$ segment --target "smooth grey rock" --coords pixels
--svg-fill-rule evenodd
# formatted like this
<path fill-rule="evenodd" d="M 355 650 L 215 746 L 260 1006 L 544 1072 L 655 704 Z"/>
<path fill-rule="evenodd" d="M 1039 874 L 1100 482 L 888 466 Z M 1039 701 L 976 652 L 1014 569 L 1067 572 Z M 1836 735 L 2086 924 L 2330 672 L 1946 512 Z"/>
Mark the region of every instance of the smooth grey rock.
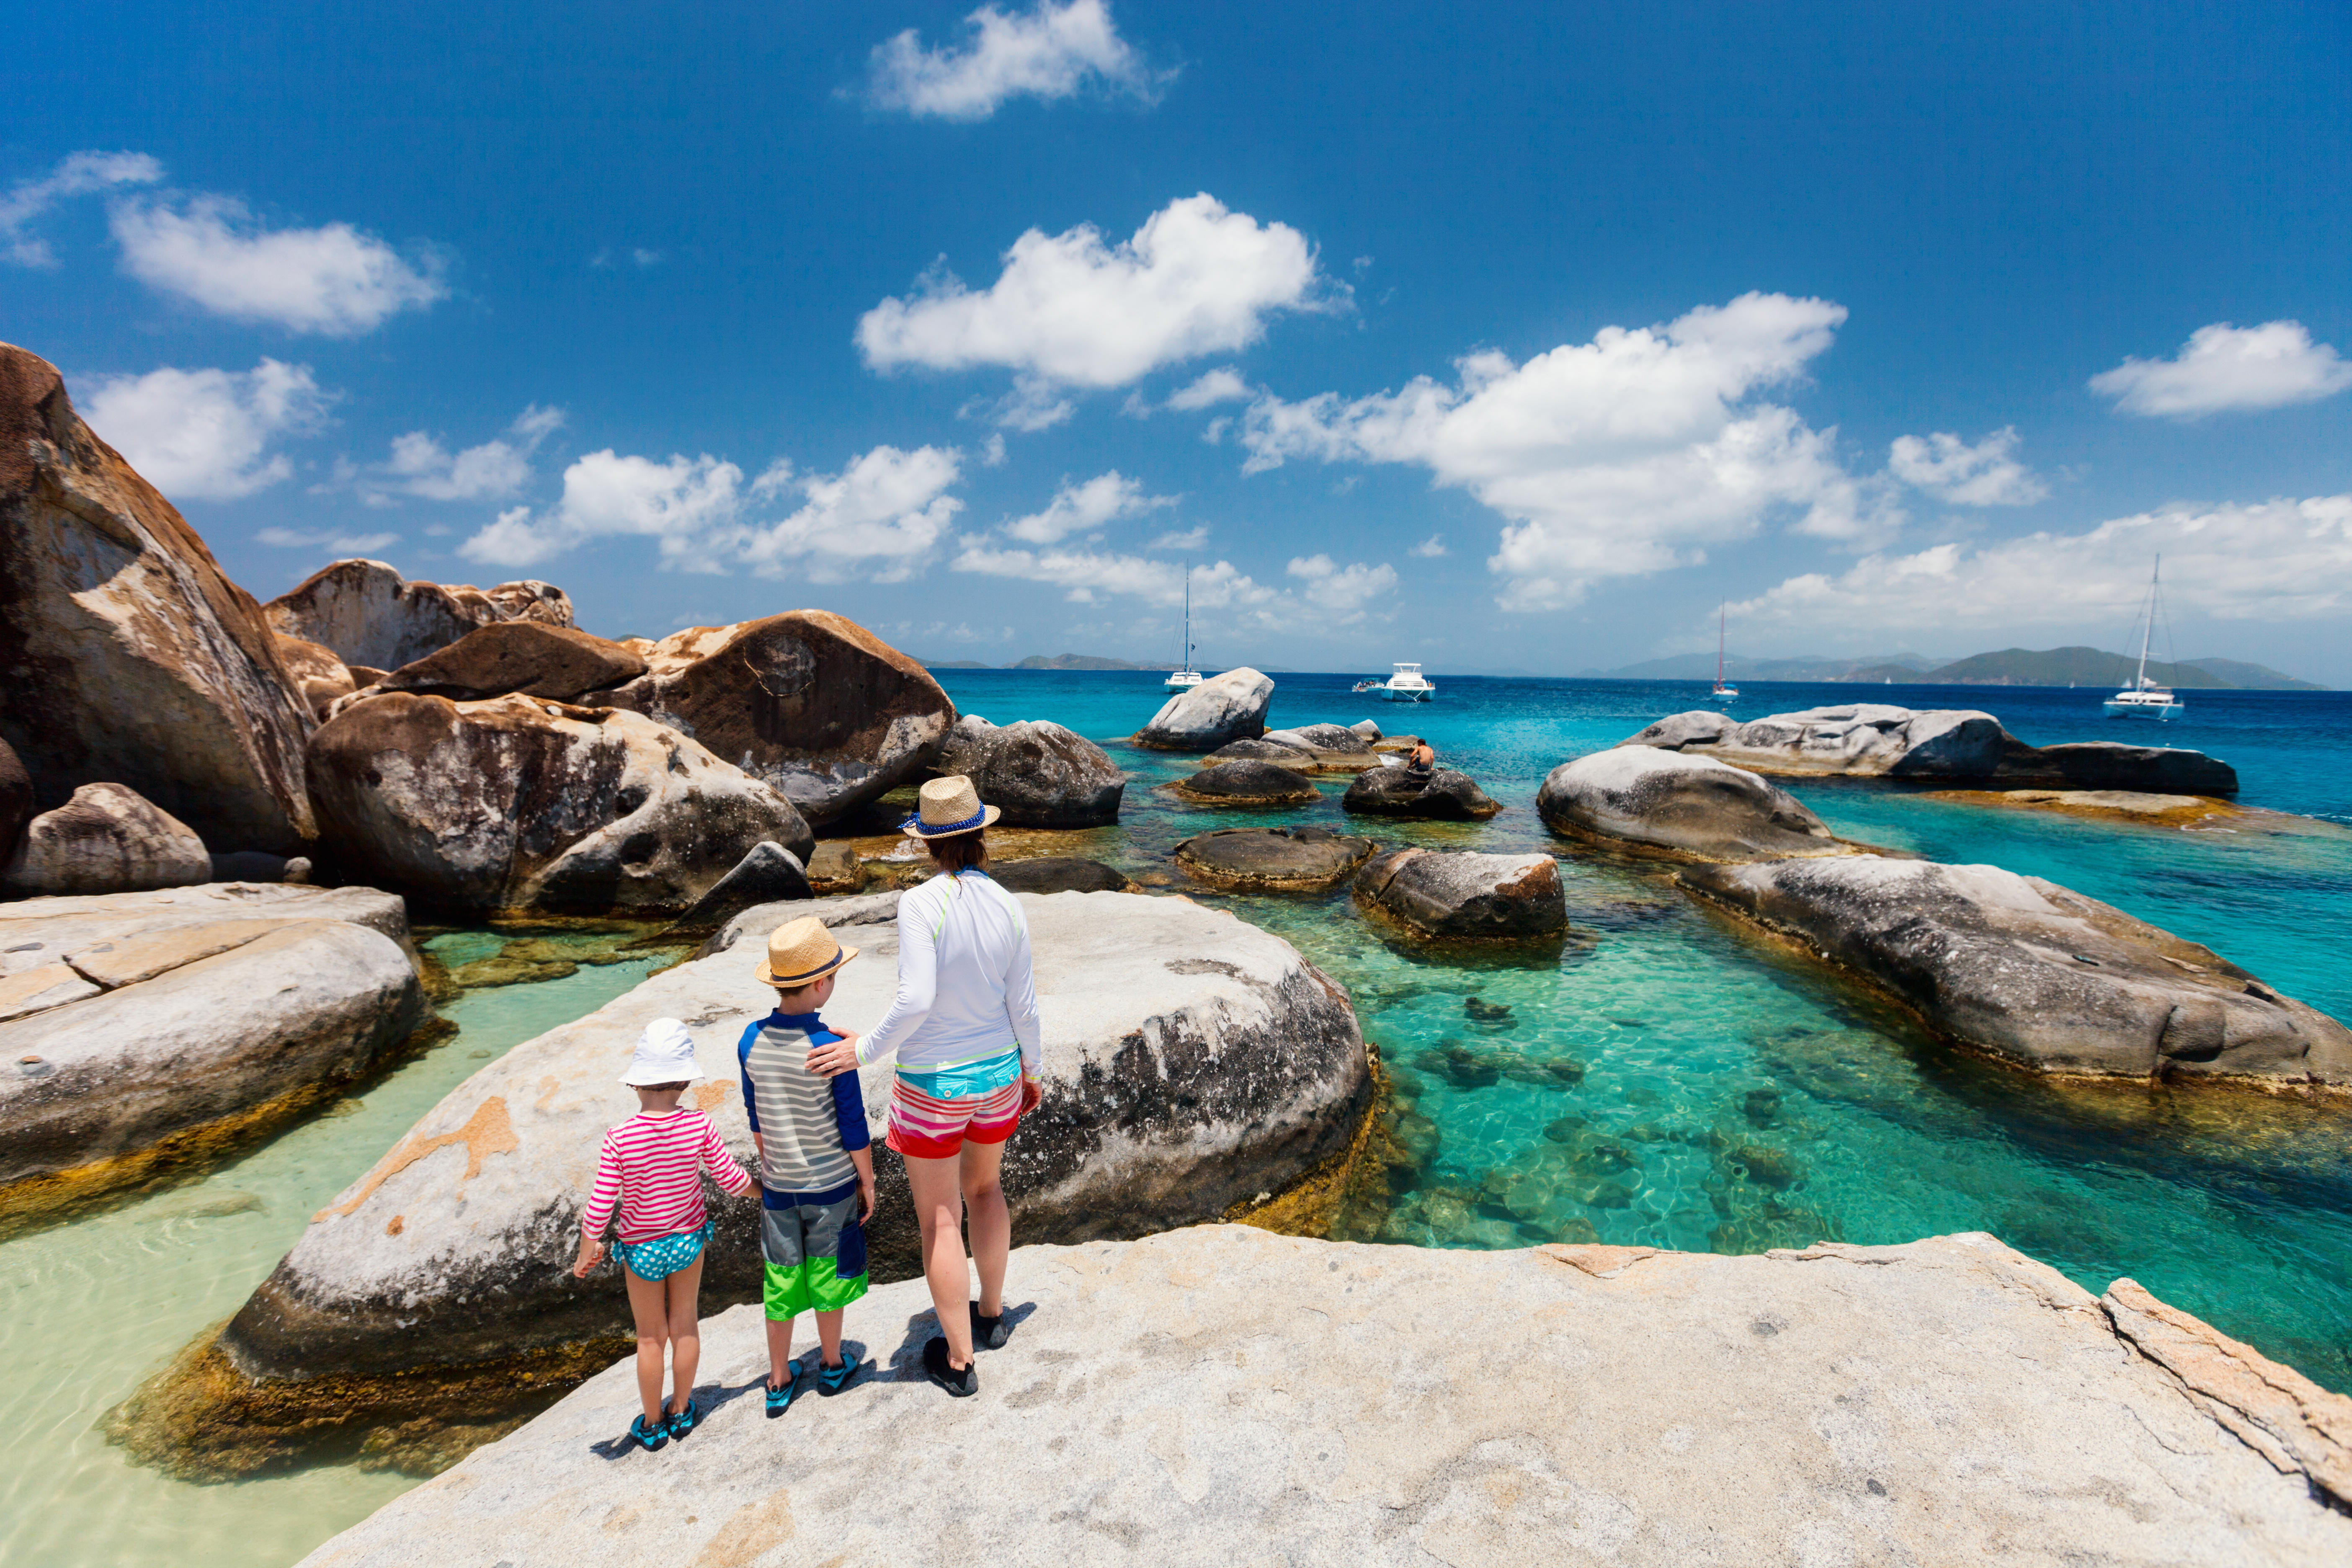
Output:
<path fill-rule="evenodd" d="M 745 910 L 764 904 L 812 899 L 814 894 L 803 862 L 788 849 L 771 840 L 756 844 L 744 858 L 663 933 L 684 936 L 714 932 Z"/>
<path fill-rule="evenodd" d="M 992 859 L 987 873 L 1003 888 L 1016 892 L 1042 894 L 1066 892 L 1128 891 L 1132 885 L 1124 874 L 1101 861 L 1078 857 L 1036 857 L 998 864 Z"/>
<path fill-rule="evenodd" d="M 507 621 L 526 620 L 564 628 L 575 625 L 572 604 L 561 589 L 533 579 L 502 584 L 488 590 L 407 580 L 386 563 L 357 558 L 335 562 L 261 608 L 278 633 L 323 646 L 349 667 L 365 667 L 373 674 L 398 669 L 456 642 L 480 627 Z"/>
<path fill-rule="evenodd" d="M 622 1454 L 618 1437 L 638 1408 L 631 1363 L 619 1362 L 531 1422 L 319 1547 L 301 1568 L 407 1568 L 415 1563 L 1034 1563 L 1502 1564 L 2253 1563 L 2326 1568 L 2352 1557 L 2346 1441 L 2352 1405 L 2119 1279 L 2102 1299 L 1983 1234 L 1735 1258 L 1584 1245 L 1497 1252 L 1332 1244 L 1218 1225 L 1129 1241 L 1015 1250 L 1007 1279 L 1014 1332 L 980 1360 L 980 1396 L 950 1403 L 925 1380 L 918 1358 L 934 1321 L 920 1281 L 881 1287 L 847 1310 L 847 1339 L 871 1365 L 842 1398 L 794 1404 L 784 1439 L 751 1389 L 767 1369 L 760 1310 L 747 1305 L 704 1320 L 701 1376 L 716 1407 L 690 1438 L 654 1455 Z"/>
<path fill-rule="evenodd" d="M 630 648 L 572 627 L 526 620 L 496 622 L 476 629 L 456 642 L 387 674 L 377 689 L 445 696 L 454 700 L 479 700 L 511 693 L 569 701 L 595 690 L 621 685 L 646 673 L 647 660 Z"/>
<path fill-rule="evenodd" d="M 1568 928 L 1564 892 L 1555 859 L 1548 855 L 1499 855 L 1403 847 L 1373 856 L 1356 874 L 1352 886 L 1356 900 L 1424 937 L 1452 940 L 1509 941 L 1558 935 Z"/>
<path fill-rule="evenodd" d="M 1297 805 L 1321 798 L 1311 779 L 1277 763 L 1244 760 L 1216 763 L 1161 788 L 1180 798 L 1194 804 L 1224 806 L 1267 806 Z"/>
<path fill-rule="evenodd" d="M 1709 900 L 1800 942 L 1803 948 L 1890 991 L 1955 1043 L 2033 1070 L 2145 1079 L 2252 1078 L 2273 1081 L 2352 1083 L 2352 1032 L 2325 1015 L 2283 996 L 2209 950 L 2049 881 L 1981 865 L 1951 865 L 1860 857 L 1685 868 L 1677 879 Z"/>
<path fill-rule="evenodd" d="M 1417 777 L 1384 758 L 1390 765 L 1376 766 L 1358 774 L 1342 797 L 1342 809 L 1349 813 L 1428 820 L 1487 821 L 1504 809 L 1463 772 L 1441 767 Z"/>
<path fill-rule="evenodd" d="M 1252 891 L 1321 891 L 1346 879 L 1378 848 L 1370 839 L 1341 836 L 1316 826 L 1290 828 L 1248 828 L 1218 830 L 1187 838 L 1177 846 L 1173 857 L 1179 868 L 1198 879 L 1222 889 Z"/>
<path fill-rule="evenodd" d="M 872 924 L 887 924 L 894 921 L 902 889 L 876 893 L 784 901 L 753 907 L 735 916 L 702 944 L 694 956 L 698 960 L 731 950 L 749 937 L 755 951 L 770 933 L 796 919 L 814 915 L 829 928 Z"/>
<path fill-rule="evenodd" d="M 1348 727 L 1355 734 L 1368 745 L 1379 742 L 1383 737 L 1380 727 L 1373 721 L 1366 720 Z"/>
<path fill-rule="evenodd" d="M 80 785 L 65 805 L 32 818 L 0 879 L 8 896 L 18 898 L 107 894 L 197 885 L 211 880 L 211 859 L 202 840 L 189 827 L 124 786 L 103 783 Z"/>
<path fill-rule="evenodd" d="M 1071 828 L 1108 826 L 1117 823 L 1127 778 L 1100 747 L 1055 722 L 1024 720 L 1000 728 L 977 716 L 966 716 L 956 722 L 934 767 L 939 773 L 969 776 L 983 803 L 999 807 L 1007 826 Z"/>
<path fill-rule="evenodd" d="M 1197 686 L 1171 697 L 1150 722 L 1133 737 L 1133 743 L 1146 748 L 1185 752 L 1208 752 L 1229 742 L 1261 735 L 1275 682 L 1260 672 L 1245 666 L 1203 680 Z"/>
<path fill-rule="evenodd" d="M 1205 760 L 1210 763 L 1234 761 L 1265 761 L 1293 768 L 1302 768 L 1311 765 L 1311 759 L 1306 750 L 1265 737 L 1234 740 L 1207 753 Z"/>
<path fill-rule="evenodd" d="M 693 905 L 763 839 L 805 857 L 814 836 L 784 796 L 667 727 L 631 711 L 561 705 L 517 695 L 473 704 L 393 692 L 349 707 L 313 736 L 310 760 L 315 799 L 332 852 L 361 879 L 455 910 L 523 910 L 581 913 L 682 910 Z"/>
<path fill-rule="evenodd" d="M 1333 772 L 1358 771 L 1380 765 L 1381 760 L 1370 742 L 1349 729 L 1328 723 L 1267 731 L 1261 739 L 1264 743 L 1277 745 L 1299 753 L 1315 769 Z"/>
<path fill-rule="evenodd" d="M 603 1129 L 630 1115 L 635 1103 L 617 1080 L 646 1023 L 661 1016 L 687 1021 L 709 1080 L 690 1092 L 741 1158 L 751 1155 L 733 1050 L 743 1026 L 772 1010 L 774 994 L 753 975 L 757 936 L 662 973 L 593 1013 L 515 1047 L 456 1089 L 373 1167 L 328 1205 L 224 1332 L 219 1343 L 247 1377 L 299 1378 L 330 1369 L 362 1376 L 448 1365 L 608 1335 L 627 1321 L 621 1281 L 608 1273 L 578 1283 L 568 1271 Z M 1077 892 L 1018 896 L 1032 937 L 1043 1037 L 1044 1102 L 1009 1144 L 1003 1173 L 1017 1239 L 1066 1241 L 1129 1236 L 1214 1218 L 1233 1203 L 1282 1186 L 1349 1142 L 1370 1100 L 1370 1067 L 1346 994 L 1276 936 L 1186 900 Z M 895 994 L 897 935 L 890 925 L 842 928 L 861 956 L 845 966 L 824 1016 L 837 1027 L 869 1032 Z M 721 1199 L 702 1289 L 711 1304 L 756 1299 L 760 1269 L 756 1200 Z M 881 1204 L 869 1232 L 873 1265 L 883 1279 L 914 1272 L 913 1216 L 898 1160 L 877 1155 Z M 864 1071 L 865 1100 L 879 1142 L 892 1069 L 887 1063 Z"/>
<path fill-rule="evenodd" d="M 1561 763 L 1548 775 L 1538 795 L 1538 812 L 1554 831 L 1643 850 L 1707 860 L 1747 860 L 1844 852 L 1844 847 L 1813 812 L 1759 775 L 1712 758 L 1627 744 Z"/>
<path fill-rule="evenodd" d="M 2004 762 L 1999 776 L 2005 781 L 2062 788 L 2228 795 L 2238 793 L 2239 782 L 2233 767 L 2194 750 L 2147 747 L 2112 742 L 2093 742 L 2033 748 L 2020 745 Z"/>

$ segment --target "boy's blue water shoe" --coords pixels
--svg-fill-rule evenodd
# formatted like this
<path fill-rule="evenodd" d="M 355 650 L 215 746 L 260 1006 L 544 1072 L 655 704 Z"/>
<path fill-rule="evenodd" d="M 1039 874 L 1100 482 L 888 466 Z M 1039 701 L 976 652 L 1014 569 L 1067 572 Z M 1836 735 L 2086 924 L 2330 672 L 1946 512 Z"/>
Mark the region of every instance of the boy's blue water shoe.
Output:
<path fill-rule="evenodd" d="M 765 1386 L 765 1407 L 767 1418 L 773 1419 L 784 1414 L 793 1401 L 800 1371 L 797 1360 L 787 1362 L 784 1382 L 781 1387 L 772 1384 Z"/>
<path fill-rule="evenodd" d="M 830 1396 L 839 1394 L 854 1378 L 861 1363 L 851 1359 L 845 1354 L 839 1364 L 824 1364 L 821 1358 L 816 1375 L 817 1390 L 821 1396 Z"/>

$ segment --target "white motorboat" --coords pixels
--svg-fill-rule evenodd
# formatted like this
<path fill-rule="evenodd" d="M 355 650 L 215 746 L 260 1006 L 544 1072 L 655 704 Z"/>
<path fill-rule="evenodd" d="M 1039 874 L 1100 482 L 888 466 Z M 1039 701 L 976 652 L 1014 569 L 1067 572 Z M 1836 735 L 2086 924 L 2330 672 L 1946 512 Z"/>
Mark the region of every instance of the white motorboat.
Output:
<path fill-rule="evenodd" d="M 1164 689 L 1171 691 L 1186 690 L 1200 685 L 1203 679 L 1202 673 L 1191 666 L 1194 649 L 1190 638 L 1189 597 L 1190 568 L 1188 564 L 1185 574 L 1183 642 L 1179 668 L 1171 672 L 1164 683 Z"/>
<path fill-rule="evenodd" d="M 2168 687 L 2150 679 L 2147 674 L 2147 657 L 2154 622 L 2159 611 L 2160 553 L 2156 559 L 2143 621 L 2142 645 L 2133 685 L 2111 697 L 2102 705 L 2107 717 L 2142 718 L 2167 721 L 2185 712 L 2185 705 Z"/>
<path fill-rule="evenodd" d="M 1718 670 L 1710 693 L 1711 701 L 1727 702 L 1737 700 L 1739 695 L 1738 688 L 1725 681 L 1725 607 L 1719 604 L 1718 628 Z"/>
<path fill-rule="evenodd" d="M 1420 664 L 1398 662 L 1392 666 L 1392 675 L 1386 682 L 1378 684 L 1376 689 L 1384 700 L 1393 701 L 1428 701 L 1433 697 L 1435 688 L 1423 677 Z"/>

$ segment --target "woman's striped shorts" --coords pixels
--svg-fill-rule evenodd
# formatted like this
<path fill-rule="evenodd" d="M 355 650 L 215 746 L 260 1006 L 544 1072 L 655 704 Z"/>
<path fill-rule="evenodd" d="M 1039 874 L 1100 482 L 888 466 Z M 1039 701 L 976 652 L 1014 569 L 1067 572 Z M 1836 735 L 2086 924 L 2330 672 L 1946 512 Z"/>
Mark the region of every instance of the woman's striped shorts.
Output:
<path fill-rule="evenodd" d="M 934 1097 L 910 1086 L 904 1078 L 894 1076 L 886 1142 L 890 1148 L 908 1158 L 940 1159 L 958 1156 L 965 1141 L 984 1144 L 1002 1143 L 1013 1133 L 1021 1116 L 1021 1081 L 982 1094 L 953 1098 Z"/>

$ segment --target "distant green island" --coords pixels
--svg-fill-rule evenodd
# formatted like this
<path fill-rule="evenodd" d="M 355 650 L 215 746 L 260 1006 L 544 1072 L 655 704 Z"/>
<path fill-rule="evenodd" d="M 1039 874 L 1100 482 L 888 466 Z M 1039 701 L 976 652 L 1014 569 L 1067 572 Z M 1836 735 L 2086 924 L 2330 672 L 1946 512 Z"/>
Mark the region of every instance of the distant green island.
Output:
<path fill-rule="evenodd" d="M 2015 648 L 1974 655 L 1956 661 L 1939 662 L 1909 652 L 1838 659 L 1817 658 L 1756 659 L 1735 656 L 1724 658 L 1725 674 L 1734 679 L 1800 682 L 2120 687 L 2129 684 L 2137 667 L 2136 658 L 2085 647 L 2070 647 L 2041 651 Z M 2326 688 L 2252 662 L 2208 657 L 2176 663 L 2150 662 L 2147 669 L 2151 679 L 2180 689 L 2323 690 Z M 1619 679 L 1707 679 L 1716 675 L 1716 658 L 1700 653 L 1652 660 L 1612 669 L 1587 669 L 1584 678 Z"/>
<path fill-rule="evenodd" d="M 1058 670 L 1156 671 L 1175 668 L 1165 663 L 1137 663 L 1097 656 L 1066 653 L 1055 656 L 1032 655 L 1004 668 L 1017 669 Z M 981 669 L 997 668 L 978 660 L 919 658 L 926 668 L 955 669 Z"/>

